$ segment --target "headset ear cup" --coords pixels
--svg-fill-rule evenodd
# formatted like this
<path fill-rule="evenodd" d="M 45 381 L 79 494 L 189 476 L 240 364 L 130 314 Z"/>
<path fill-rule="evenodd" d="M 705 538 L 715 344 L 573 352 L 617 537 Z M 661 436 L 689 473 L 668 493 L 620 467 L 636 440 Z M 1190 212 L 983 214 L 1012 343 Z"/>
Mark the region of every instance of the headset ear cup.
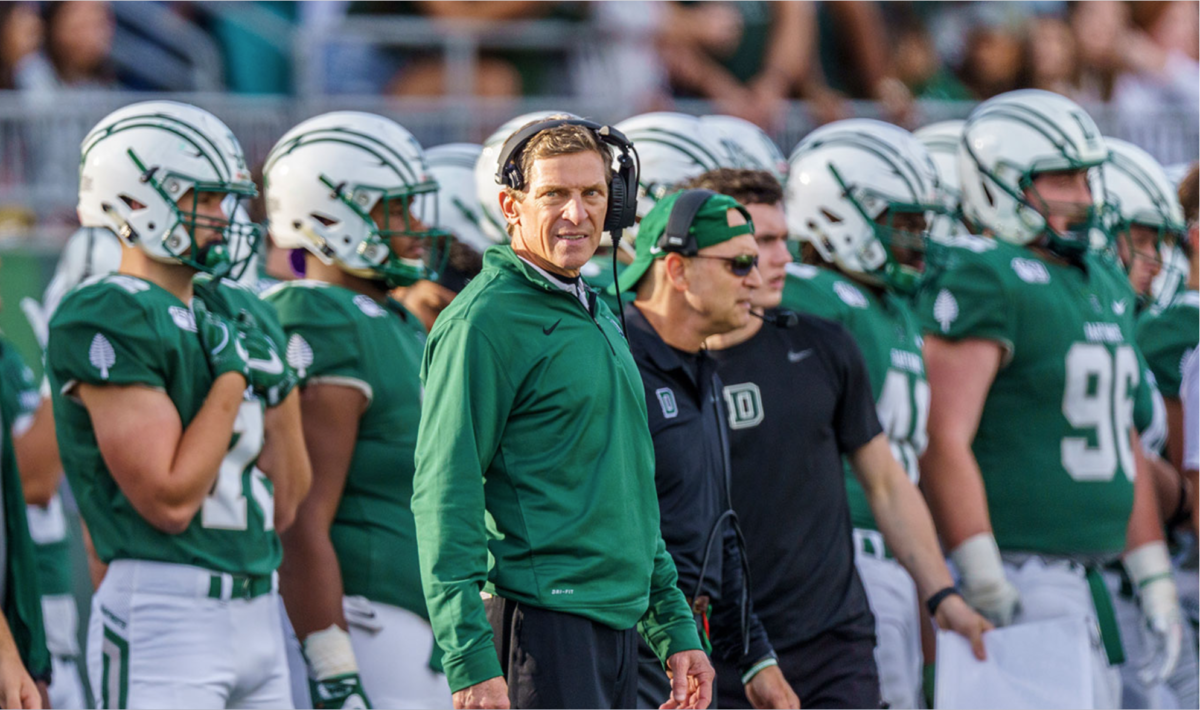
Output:
<path fill-rule="evenodd" d="M 619 174 L 614 176 L 609 186 L 608 203 L 603 230 L 612 233 L 629 225 L 624 225 L 626 208 L 627 189 L 623 177 Z"/>

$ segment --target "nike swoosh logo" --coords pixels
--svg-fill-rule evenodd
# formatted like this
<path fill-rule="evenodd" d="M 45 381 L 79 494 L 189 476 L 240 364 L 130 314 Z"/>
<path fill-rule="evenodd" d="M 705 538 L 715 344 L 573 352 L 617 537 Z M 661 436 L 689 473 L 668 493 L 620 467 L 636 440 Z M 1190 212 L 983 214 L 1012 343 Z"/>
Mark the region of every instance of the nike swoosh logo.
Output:
<path fill-rule="evenodd" d="M 797 363 L 805 359 L 811 355 L 813 351 L 809 348 L 798 352 L 788 351 L 787 356 L 790 363 Z"/>
<path fill-rule="evenodd" d="M 561 322 L 561 318 L 552 325 L 543 327 L 543 334 L 549 336 L 554 332 Z"/>

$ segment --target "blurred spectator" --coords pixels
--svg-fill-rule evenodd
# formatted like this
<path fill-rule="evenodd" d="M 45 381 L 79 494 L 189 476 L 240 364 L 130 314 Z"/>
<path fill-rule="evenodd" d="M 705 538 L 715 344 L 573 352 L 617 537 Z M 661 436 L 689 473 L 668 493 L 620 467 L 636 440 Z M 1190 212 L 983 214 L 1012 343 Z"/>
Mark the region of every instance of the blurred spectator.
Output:
<path fill-rule="evenodd" d="M 544 52 L 519 50 L 481 52 L 475 71 L 475 85 L 470 92 L 477 96 L 490 96 L 494 97 L 541 93 L 550 67 Z M 508 0 L 448 2 L 444 0 L 392 3 L 395 14 L 414 14 L 437 20 L 449 26 L 463 22 L 480 23 L 539 18 L 557 9 L 557 3 L 539 2 L 531 0 Z M 388 92 L 400 96 L 438 96 L 450 93 L 452 88 L 448 86 L 447 66 L 440 55 L 419 55 L 412 58 L 391 83 Z"/>
<path fill-rule="evenodd" d="M 59 88 L 92 89 L 115 88 L 115 74 L 110 58 L 115 27 L 115 20 L 109 2 L 68 1 L 46 3 L 44 12 L 46 44 L 46 54 L 54 70 Z"/>
<path fill-rule="evenodd" d="M 893 49 L 891 64 L 897 78 L 902 81 L 915 98 L 939 100 L 967 100 L 971 98 L 970 92 L 942 63 L 930 34 L 919 18 L 909 16 L 897 29 Z"/>
<path fill-rule="evenodd" d="M 35 57 L 41 45 L 43 27 L 35 7 L 31 3 L 19 2 L 0 3 L 0 90 L 8 90 L 22 88 L 22 74 L 28 71 L 30 60 Z"/>
<path fill-rule="evenodd" d="M 807 2 L 773 2 L 752 1 L 735 3 L 717 2 L 673 2 L 668 5 L 668 17 L 661 40 L 663 57 L 675 95 L 705 97 L 715 102 L 715 112 L 743 117 L 769 130 L 783 118 L 785 100 L 794 96 L 814 59 L 815 18 L 812 4 Z"/>
<path fill-rule="evenodd" d="M 1154 2 L 1134 2 L 1130 6 L 1133 27 L 1125 33 L 1118 45 L 1118 54 L 1126 72 L 1117 79 L 1112 97 L 1119 107 L 1134 112 L 1149 106 L 1195 109 L 1200 105 L 1200 64 L 1198 60 L 1200 41 L 1198 7 L 1196 2 Z"/>
<path fill-rule="evenodd" d="M 960 69 L 960 78 L 978 100 L 984 100 L 996 95 L 1019 88 L 1023 66 L 1023 42 L 1020 26 L 1007 22 L 989 22 L 985 21 L 973 27 L 968 33 L 963 63 Z"/>
<path fill-rule="evenodd" d="M 1070 27 L 1064 20 L 1052 17 L 1045 17 L 1032 20 L 1027 29 L 1025 40 L 1025 65 L 1021 85 L 1026 88 L 1036 88 L 1054 92 L 1077 99 L 1088 98 L 1080 95 L 1080 72 L 1075 39 Z"/>
<path fill-rule="evenodd" d="M 1112 96 L 1116 78 L 1121 69 L 1120 46 L 1129 21 L 1129 3 L 1105 0 L 1090 2 L 1071 2 L 1068 7 L 1068 19 L 1076 46 L 1079 68 L 1075 98 L 1086 101 L 1108 101 Z"/>

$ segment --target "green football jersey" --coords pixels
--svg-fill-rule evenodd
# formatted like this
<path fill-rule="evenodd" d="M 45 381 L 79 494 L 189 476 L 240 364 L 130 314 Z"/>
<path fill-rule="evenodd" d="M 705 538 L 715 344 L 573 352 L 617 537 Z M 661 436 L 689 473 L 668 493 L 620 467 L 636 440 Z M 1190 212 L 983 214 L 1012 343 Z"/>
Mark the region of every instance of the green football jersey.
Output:
<path fill-rule="evenodd" d="M 930 397 L 921 349 L 922 341 L 917 321 L 909 304 L 902 298 L 889 292 L 877 293 L 833 270 L 804 264 L 793 264 L 788 267 L 781 308 L 809 313 L 838 322 L 848 329 L 861 349 L 870 379 L 880 424 L 888 437 L 893 453 L 915 485 L 919 479 L 918 459 L 927 445 L 926 428 Z M 855 528 L 877 530 L 877 526 L 863 490 L 847 459 L 843 462 L 852 523 Z"/>
<path fill-rule="evenodd" d="M 1183 291 L 1168 306 L 1152 308 L 1140 317 L 1137 324 L 1137 340 L 1156 378 L 1163 396 L 1178 399 L 1181 380 L 1181 366 L 1189 351 L 1196 348 L 1200 338 L 1200 291 Z"/>
<path fill-rule="evenodd" d="M 27 506 L 27 515 L 37 563 L 39 589 L 42 595 L 70 594 L 71 590 L 69 547 L 66 524 L 60 496 L 56 493 L 47 507 Z M 41 400 L 37 381 L 12 342 L 0 333 L 0 376 L 4 381 L 4 386 L 0 388 L 0 420 L 8 423 L 15 439 L 18 432 L 26 427 L 39 407 Z"/>
<path fill-rule="evenodd" d="M 222 462 L 212 490 L 187 528 L 175 536 L 160 531 L 139 515 L 112 476 L 98 448 L 89 414 L 74 392 L 76 384 L 142 386 L 160 390 L 172 400 L 185 430 L 199 411 L 214 381 L 191 308 L 157 285 L 135 277 L 117 274 L 98 277 L 83 284 L 64 299 L 51 321 L 47 363 L 52 388 L 58 440 L 64 468 L 101 560 L 140 559 L 192 565 L 235 574 L 268 574 L 278 567 L 282 550 L 273 525 L 273 491 L 271 483 L 256 465 L 264 440 L 264 404 L 248 387 L 233 429 L 229 451 Z"/>
<path fill-rule="evenodd" d="M 972 448 L 982 473 L 996 539 L 1001 549 L 1063 555 L 1110 555 L 1122 551 L 1133 499 L 1134 457 L 1130 438 L 1136 389 L 1142 380 L 1137 352 L 1126 333 L 1124 321 L 1133 304 L 1127 279 L 1089 252 L 1084 258 L 1084 269 L 1043 259 L 1034 251 L 992 239 L 959 236 L 948 248 L 947 261 L 920 295 L 917 310 L 926 333 L 952 341 L 976 337 L 1000 343 L 1004 351 L 1001 366 L 989 390 Z"/>
<path fill-rule="evenodd" d="M 345 593 L 408 609 L 428 618 L 421 584 L 411 500 L 413 493 L 414 453 L 421 413 L 420 367 L 426 334 L 419 320 L 391 298 L 384 304 L 345 288 L 313 281 L 290 281 L 267 292 L 263 297 L 275 308 L 288 337 L 286 353 L 303 386 L 316 383 L 340 384 L 360 390 L 369 402 L 358 423 L 358 436 L 342 496 L 330 532 L 341 569 Z"/>

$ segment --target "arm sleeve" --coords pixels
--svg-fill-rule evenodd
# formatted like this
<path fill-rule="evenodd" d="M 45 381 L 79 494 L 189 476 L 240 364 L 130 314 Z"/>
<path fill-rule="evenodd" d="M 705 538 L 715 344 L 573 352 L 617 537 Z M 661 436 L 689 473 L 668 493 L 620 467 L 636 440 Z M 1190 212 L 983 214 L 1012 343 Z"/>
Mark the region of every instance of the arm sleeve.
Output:
<path fill-rule="evenodd" d="M 921 290 L 916 311 L 923 331 L 951 341 L 973 338 L 998 341 L 1008 352 L 1010 360 L 1016 343 L 1015 334 L 1018 328 L 1011 301 L 1005 292 L 1004 285 L 992 264 L 975 255 L 964 255 L 950 268 L 940 271 L 933 283 Z"/>
<path fill-rule="evenodd" d="M 422 379 L 426 394 L 415 452 L 414 494 L 412 499 L 423 588 L 436 641 L 444 653 L 443 664 L 452 693 L 501 674 L 490 627 L 480 595 L 488 573 L 488 552 L 485 519 L 484 475 L 499 447 L 501 436 L 515 397 L 515 389 L 507 377 L 506 364 L 483 333 L 464 321 L 451 321 L 435 331 L 426 348 L 422 368 Z"/>
<path fill-rule="evenodd" d="M 677 584 L 677 572 L 660 534 L 656 532 L 656 551 L 651 579 L 648 609 L 638 623 L 638 630 L 659 659 L 665 664 L 670 656 L 682 651 L 702 649 L 694 616 Z"/>
<path fill-rule="evenodd" d="M 1197 350 L 1193 349 L 1184 362 L 1180 395 L 1183 402 L 1184 425 L 1185 435 L 1183 464 L 1184 470 L 1197 470 L 1200 466 L 1200 456 L 1198 442 L 1200 435 L 1200 361 L 1198 361 Z"/>
<path fill-rule="evenodd" d="M 297 289 L 267 303 L 278 317 L 279 329 L 274 329 L 270 318 L 264 316 L 259 319 L 267 322 L 263 329 L 269 337 L 278 338 L 279 350 L 295 373 L 300 386 L 321 382 L 338 383 L 361 390 L 370 402 L 374 394 L 367 375 L 362 368 L 362 359 L 357 349 L 358 335 L 354 323 L 341 315 L 335 304 L 317 300 L 319 296 L 313 292 Z"/>
<path fill-rule="evenodd" d="M 54 385 L 61 389 L 79 383 L 98 385 L 142 385 L 164 390 L 168 379 L 167 366 L 162 360 L 162 348 L 153 326 L 140 306 L 127 299 L 116 288 L 79 295 L 64 304 L 70 307 L 71 313 L 58 313 L 51 323 L 46 362 Z"/>
<path fill-rule="evenodd" d="M 754 612 L 749 584 L 743 570 L 743 559 L 735 527 L 731 524 L 726 527 L 723 539 L 723 562 L 720 600 L 715 603 L 711 626 L 713 630 L 712 642 L 714 658 L 736 662 L 740 672 L 744 673 L 760 660 L 774 654 L 764 627 Z M 741 614 L 743 593 L 746 595 L 747 618 L 746 623 L 749 639 L 749 651 L 743 654 L 743 623 Z"/>
<path fill-rule="evenodd" d="M 834 415 L 835 435 L 841 453 L 848 454 L 860 448 L 883 431 L 878 418 L 869 377 L 861 351 L 851 336 L 839 326 L 838 338 L 834 343 L 835 351 L 840 354 L 842 367 L 841 376 L 841 392 Z"/>
<path fill-rule="evenodd" d="M 1186 328 L 1180 327 L 1180 323 L 1175 319 L 1177 311 L 1168 309 L 1160 313 L 1150 312 L 1139 321 L 1136 332 L 1136 338 L 1138 346 L 1156 379 L 1158 388 L 1164 397 L 1183 399 L 1180 391 L 1182 356 L 1190 344 L 1186 342 Z"/>

